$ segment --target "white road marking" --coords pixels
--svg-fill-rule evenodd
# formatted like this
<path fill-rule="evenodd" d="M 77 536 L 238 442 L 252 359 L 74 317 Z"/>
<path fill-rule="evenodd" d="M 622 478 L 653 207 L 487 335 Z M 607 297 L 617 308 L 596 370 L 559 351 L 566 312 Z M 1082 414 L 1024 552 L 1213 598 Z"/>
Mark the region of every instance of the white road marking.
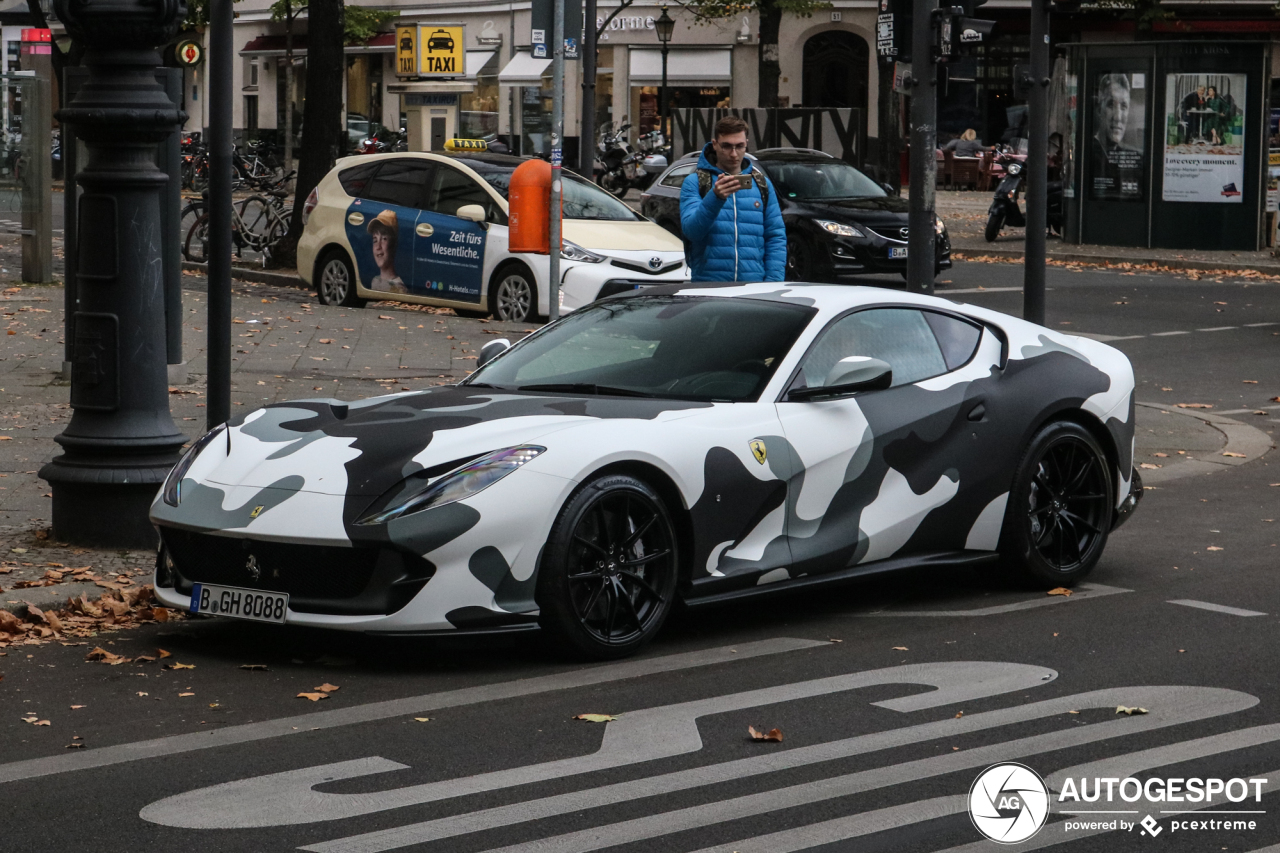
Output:
<path fill-rule="evenodd" d="M 1191 334 L 1187 331 L 1167 331 L 1165 332 L 1153 333 L 1152 336 L 1169 336 Z"/>
<path fill-rule="evenodd" d="M 1244 617 L 1253 617 L 1266 616 L 1266 612 L 1253 611 L 1207 602 L 1195 600 L 1171 600 L 1167 603 Z"/>
<path fill-rule="evenodd" d="M 349 725 L 403 716 L 412 716 L 443 708 L 454 707 L 608 683 L 627 679 L 780 653 L 829 646 L 826 642 L 792 638 L 773 638 L 767 640 L 580 669 L 557 674 L 422 695 L 235 726 L 216 731 L 204 731 L 0 765 L 0 783 L 112 765 L 144 759 L 304 733 L 311 730 Z"/>
<path fill-rule="evenodd" d="M 1201 332 L 1213 332 L 1225 330 L 1229 330 L 1239 328 L 1236 326 L 1226 326 L 1222 327 L 1218 327 L 1202 328 L 1195 330 Z"/>
<path fill-rule="evenodd" d="M 1273 410 L 1280 409 L 1280 405 L 1262 405 L 1249 408 L 1245 408 L 1230 410 L 1226 410 L 1214 413 L 1219 415 L 1248 414 L 1261 410 Z"/>
<path fill-rule="evenodd" d="M 139 815 L 152 823 L 194 829 L 236 829 L 280 826 L 336 820 L 640 763 L 695 752 L 703 747 L 697 724 L 700 717 L 825 695 L 872 686 L 902 684 L 934 686 L 934 690 L 872 704 L 902 713 L 1028 689 L 1052 682 L 1057 674 L 1043 667 L 1009 663 L 949 662 L 902 666 L 826 678 L 622 713 L 604 729 L 602 746 L 592 754 L 400 788 L 355 795 L 316 792 L 314 786 L 335 779 L 346 779 L 409 768 L 402 764 L 375 757 L 271 774 L 202 788 L 162 799 L 145 807 Z M 585 807 L 580 793 L 571 809 Z"/>
<path fill-rule="evenodd" d="M 1024 289 L 1021 287 L 997 287 L 993 288 L 975 287 L 973 288 L 959 288 L 961 289 L 940 288 L 936 289 L 936 294 L 944 297 L 951 294 L 986 293 L 1011 292 L 1020 292 Z"/>
<path fill-rule="evenodd" d="M 1264 327 L 1276 325 L 1280 324 L 1276 322 L 1261 322 L 1257 323 L 1244 324 L 1245 327 L 1249 328 Z"/>
<path fill-rule="evenodd" d="M 864 618 L 877 617 L 973 617 L 994 615 L 1064 603 L 1073 600 L 1083 600 L 1130 592 L 1133 590 L 1092 583 L 1081 583 L 1073 592 L 1072 596 L 1043 596 L 1021 602 L 962 610 L 910 611 L 881 610 L 872 612 L 847 614 L 848 616 Z"/>
<path fill-rule="evenodd" d="M 1075 703 L 1061 707 L 1059 699 L 1037 704 L 1062 708 L 1058 713 L 1088 707 L 1113 707 L 1126 696 L 1153 710 L 1141 718 L 1130 717 L 1043 734 L 839 776 L 652 815 L 495 849 L 486 853 L 582 853 L 667 836 L 674 833 L 844 797 L 889 786 L 918 782 L 924 779 L 1100 741 L 1232 712 L 1213 707 L 1213 702 L 1230 702 L 1237 711 L 1258 703 L 1256 698 L 1236 691 L 1197 687 L 1143 687 L 1105 690 L 1068 698 Z M 1280 725 L 1264 726 L 1266 741 L 1280 739 Z M 310 846 L 300 849 L 330 853 L 335 849 Z M 364 853 L 365 848 L 354 847 L 349 850 Z"/>

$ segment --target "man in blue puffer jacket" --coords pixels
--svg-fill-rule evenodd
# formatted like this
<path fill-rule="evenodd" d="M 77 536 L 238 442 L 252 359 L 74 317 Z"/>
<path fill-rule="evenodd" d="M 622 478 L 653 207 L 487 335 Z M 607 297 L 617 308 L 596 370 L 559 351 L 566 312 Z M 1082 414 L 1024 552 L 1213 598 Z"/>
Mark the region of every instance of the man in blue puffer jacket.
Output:
<path fill-rule="evenodd" d="M 704 147 L 696 170 L 684 179 L 681 192 L 681 222 L 693 281 L 736 281 L 741 282 L 784 281 L 787 253 L 785 229 L 776 193 L 761 170 L 745 159 L 747 138 L 745 121 L 735 116 L 726 116 L 716 123 L 714 140 Z M 748 177 L 747 186 L 743 188 L 740 176 Z"/>

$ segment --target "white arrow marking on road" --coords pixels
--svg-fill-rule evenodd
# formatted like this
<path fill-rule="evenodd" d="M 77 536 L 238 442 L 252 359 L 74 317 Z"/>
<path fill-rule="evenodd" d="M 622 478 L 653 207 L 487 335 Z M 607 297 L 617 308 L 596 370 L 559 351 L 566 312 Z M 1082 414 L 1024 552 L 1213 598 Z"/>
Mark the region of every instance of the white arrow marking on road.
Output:
<path fill-rule="evenodd" d="M 1034 736 L 931 758 L 927 758 L 658 814 L 491 850 L 485 853 L 583 853 L 661 837 L 679 832 L 811 804 L 997 763 L 1240 711 L 1257 704 L 1258 698 L 1237 691 L 1202 687 L 1146 687 L 1110 689 L 1037 703 L 1045 715 L 1090 707 L 1112 708 L 1129 700 L 1153 709 L 1149 714 Z M 374 833 L 300 848 L 315 853 L 369 853 L 393 848 L 383 844 L 365 843 L 384 833 Z"/>
<path fill-rule="evenodd" d="M 112 765 L 138 760 L 218 747 L 403 716 L 419 715 L 430 711 L 615 682 L 621 680 L 799 650 L 831 646 L 828 642 L 791 638 L 773 639 L 579 669 L 568 672 L 460 689 L 228 727 L 217 731 L 204 731 L 83 751 L 73 754 L 0 764 L 0 783 Z"/>
<path fill-rule="evenodd" d="M 604 730 L 603 745 L 593 754 L 379 792 L 354 795 L 322 793 L 312 788 L 322 782 L 408 768 L 404 765 L 376 757 L 277 773 L 207 787 L 162 799 L 143 808 L 139 816 L 153 823 L 183 828 L 222 829 L 278 826 L 335 820 L 664 758 L 694 752 L 703 748 L 696 720 L 700 717 L 879 685 L 902 684 L 933 686 L 936 690 L 873 703 L 877 707 L 903 712 L 921 710 L 1040 686 L 1051 682 L 1058 674 L 1044 667 L 1010 663 L 946 662 L 895 667 L 807 681 L 624 713 Z"/>

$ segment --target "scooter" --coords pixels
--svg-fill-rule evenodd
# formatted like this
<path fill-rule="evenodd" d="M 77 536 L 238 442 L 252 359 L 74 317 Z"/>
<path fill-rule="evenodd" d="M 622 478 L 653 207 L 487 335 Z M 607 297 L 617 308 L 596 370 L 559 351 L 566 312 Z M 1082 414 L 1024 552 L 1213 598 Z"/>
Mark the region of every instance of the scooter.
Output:
<path fill-rule="evenodd" d="M 607 126 L 603 129 L 598 147 L 601 168 L 595 179 L 599 186 L 621 199 L 630 188 L 645 190 L 666 167 L 665 140 L 660 130 L 654 130 L 640 136 L 634 150 L 628 141 L 626 133 L 632 125 L 624 124 L 614 130 Z"/>
<path fill-rule="evenodd" d="M 995 242 L 1003 227 L 1026 227 L 1026 217 L 1019 205 L 1018 196 L 1023 188 L 1025 180 L 1025 164 L 1022 157 L 1003 151 L 996 158 L 1005 168 L 1005 175 L 996 189 L 989 213 L 984 235 L 987 242 Z M 1050 180 L 1047 184 L 1047 226 L 1052 233 L 1060 235 L 1063 227 L 1063 203 L 1062 182 Z"/>

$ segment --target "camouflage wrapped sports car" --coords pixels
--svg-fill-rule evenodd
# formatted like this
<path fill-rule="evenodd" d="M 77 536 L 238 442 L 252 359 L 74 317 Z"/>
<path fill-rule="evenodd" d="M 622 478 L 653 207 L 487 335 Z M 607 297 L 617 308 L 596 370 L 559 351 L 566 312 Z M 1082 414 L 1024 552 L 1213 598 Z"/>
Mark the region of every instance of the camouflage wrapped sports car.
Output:
<path fill-rule="evenodd" d="M 317 398 L 266 406 L 216 429 L 194 444 L 155 499 L 152 517 L 162 536 L 155 588 L 163 603 L 195 612 L 390 634 L 544 629 L 575 650 L 598 659 L 631 653 L 655 635 L 678 598 L 694 606 L 924 564 L 986 564 L 1043 586 L 1069 586 L 1095 567 L 1110 531 L 1133 510 L 1143 492 L 1133 464 L 1134 381 L 1127 357 L 1108 346 L 944 299 L 858 287 L 751 284 L 668 286 L 607 299 L 573 313 L 491 358 L 506 342 L 491 342 L 481 367 L 461 384 L 352 402 Z"/>

